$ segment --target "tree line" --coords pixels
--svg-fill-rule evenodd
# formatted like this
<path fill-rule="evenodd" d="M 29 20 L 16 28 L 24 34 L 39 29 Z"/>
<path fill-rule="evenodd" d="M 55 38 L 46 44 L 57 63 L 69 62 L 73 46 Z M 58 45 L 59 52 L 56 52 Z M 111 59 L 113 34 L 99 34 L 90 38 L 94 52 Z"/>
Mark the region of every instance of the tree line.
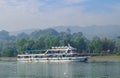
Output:
<path fill-rule="evenodd" d="M 120 54 L 120 37 L 118 37 L 114 39 L 105 38 L 101 38 L 96 36 L 92 39 L 87 39 L 82 32 L 71 33 L 70 29 L 68 29 L 64 32 L 58 32 L 53 29 L 44 29 L 46 30 L 41 30 L 32 32 L 31 34 L 21 33 L 15 36 L 13 36 L 9 35 L 9 32 L 5 31 L 6 30 L 0 31 L 0 56 L 3 57 L 16 57 L 18 53 L 22 53 L 26 51 L 27 52 L 33 51 L 35 54 L 35 52 L 40 53 L 47 49 L 52 47 L 53 46 L 67 46 L 69 44 L 74 47 L 77 48 L 77 52 L 82 53 L 95 53 L 102 54 L 100 53 L 107 54 Z"/>

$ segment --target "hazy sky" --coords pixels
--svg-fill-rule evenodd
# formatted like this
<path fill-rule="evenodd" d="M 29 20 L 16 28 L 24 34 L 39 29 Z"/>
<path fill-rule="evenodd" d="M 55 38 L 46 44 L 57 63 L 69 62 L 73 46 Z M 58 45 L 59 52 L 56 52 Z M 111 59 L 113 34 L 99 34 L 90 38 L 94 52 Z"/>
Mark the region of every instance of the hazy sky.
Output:
<path fill-rule="evenodd" d="M 15 31 L 26 29 L 39 28 L 45 28 L 62 25 L 65 26 L 70 26 L 68 25 L 75 26 L 81 26 L 100 25 L 120 25 L 120 0 L 0 0 L 0 30 Z"/>

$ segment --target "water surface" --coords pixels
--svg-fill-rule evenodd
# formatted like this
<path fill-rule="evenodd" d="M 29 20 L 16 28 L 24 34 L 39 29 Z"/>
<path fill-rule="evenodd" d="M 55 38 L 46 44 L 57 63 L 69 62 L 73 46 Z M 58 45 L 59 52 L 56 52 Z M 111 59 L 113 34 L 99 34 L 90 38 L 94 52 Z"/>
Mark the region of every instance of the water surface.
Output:
<path fill-rule="evenodd" d="M 0 78 L 120 78 L 120 63 L 114 62 L 104 62 L 88 63 L 75 62 L 63 63 L 26 63 L 10 62 L 0 61 Z"/>

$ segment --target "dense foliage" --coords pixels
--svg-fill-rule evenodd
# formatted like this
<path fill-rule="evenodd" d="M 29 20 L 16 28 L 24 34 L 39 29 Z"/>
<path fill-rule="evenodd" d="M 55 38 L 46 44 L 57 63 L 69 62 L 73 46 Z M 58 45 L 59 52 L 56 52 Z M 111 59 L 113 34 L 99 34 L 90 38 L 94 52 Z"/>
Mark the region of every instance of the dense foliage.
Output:
<path fill-rule="evenodd" d="M 103 38 L 95 37 L 91 40 L 89 40 L 84 36 L 82 32 L 71 33 L 70 29 L 68 29 L 64 32 L 60 32 L 60 33 L 52 29 L 48 29 L 44 30 L 41 30 L 32 32 L 31 34 L 21 33 L 16 36 L 12 36 L 8 34 L 10 33 L 4 30 L 0 31 L 0 56 L 7 57 L 13 57 L 17 55 L 19 53 L 23 53 L 25 51 L 31 52 L 29 51 L 37 52 L 41 52 L 53 46 L 65 46 L 69 44 L 74 47 L 78 49 L 76 50 L 81 53 L 97 53 L 102 54 L 100 53 L 106 54 L 104 53 L 111 54 L 120 54 L 120 37 L 116 38 L 117 39 L 113 39 Z"/>

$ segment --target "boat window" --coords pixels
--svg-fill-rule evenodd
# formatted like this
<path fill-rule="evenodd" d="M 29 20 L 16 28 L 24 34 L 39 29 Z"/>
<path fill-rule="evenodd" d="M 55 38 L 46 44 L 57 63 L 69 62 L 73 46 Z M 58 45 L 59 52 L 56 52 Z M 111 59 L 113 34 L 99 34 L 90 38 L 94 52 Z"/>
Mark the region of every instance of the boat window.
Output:
<path fill-rule="evenodd" d="M 72 51 L 70 50 L 69 49 L 67 53 L 70 53 Z"/>
<path fill-rule="evenodd" d="M 24 58 L 21 56 L 17 56 L 17 58 Z"/>
<path fill-rule="evenodd" d="M 48 51 L 47 54 L 56 53 L 65 53 L 65 51 Z"/>
<path fill-rule="evenodd" d="M 72 52 L 78 52 L 76 50 L 72 50 Z"/>
<path fill-rule="evenodd" d="M 34 58 L 42 58 L 42 56 L 34 56 Z"/>
<path fill-rule="evenodd" d="M 46 57 L 53 57 L 55 55 L 49 55 Z"/>
<path fill-rule="evenodd" d="M 24 56 L 24 58 L 29 58 L 29 56 Z"/>

